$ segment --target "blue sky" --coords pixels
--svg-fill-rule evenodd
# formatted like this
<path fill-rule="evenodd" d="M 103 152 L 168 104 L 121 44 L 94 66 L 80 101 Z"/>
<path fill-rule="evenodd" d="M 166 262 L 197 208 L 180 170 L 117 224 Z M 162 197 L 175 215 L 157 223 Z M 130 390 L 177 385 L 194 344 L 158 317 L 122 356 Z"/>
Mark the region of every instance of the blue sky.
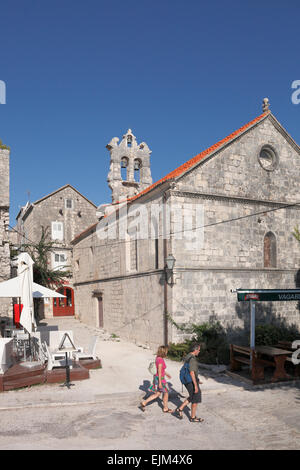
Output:
<path fill-rule="evenodd" d="M 300 106 L 292 103 L 292 81 L 300 80 L 299 39 L 300 5 L 298 1 L 245 1 L 154 0 L 147 2 L 143 0 L 84 0 L 1 0 L 0 15 L 0 79 L 6 83 L 6 105 L 0 105 L 0 139 L 11 148 L 11 201 L 10 222 L 13 226 L 20 206 L 26 203 L 29 191 L 32 202 L 69 182 L 96 204 L 111 201 L 111 195 L 106 181 L 109 168 L 109 153 L 104 146 L 115 136 L 120 138 L 131 127 L 139 142 L 146 141 L 152 151 L 152 176 L 154 182 L 187 160 L 260 114 L 262 98 L 269 97 L 273 113 L 296 141 L 300 144 Z"/>

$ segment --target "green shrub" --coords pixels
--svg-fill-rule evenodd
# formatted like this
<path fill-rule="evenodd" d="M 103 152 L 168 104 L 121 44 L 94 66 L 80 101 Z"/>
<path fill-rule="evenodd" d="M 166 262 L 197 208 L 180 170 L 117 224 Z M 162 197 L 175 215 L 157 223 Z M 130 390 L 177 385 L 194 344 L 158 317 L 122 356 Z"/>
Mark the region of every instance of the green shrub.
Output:
<path fill-rule="evenodd" d="M 284 326 L 280 326 L 269 324 L 263 325 L 257 325 L 255 329 L 255 345 L 276 345 L 280 341 L 292 341 L 296 339 L 300 339 L 300 334 L 296 327 L 292 326 L 288 327 Z"/>
<path fill-rule="evenodd" d="M 10 147 L 9 147 L 2 143 L 1 138 L 0 140 L 0 149 L 3 149 L 10 150 Z"/>
<path fill-rule="evenodd" d="M 188 340 L 183 343 L 179 343 L 177 344 L 171 343 L 169 344 L 168 357 L 173 360 L 182 361 L 184 357 L 188 354 L 191 342 L 191 341 Z"/>
<path fill-rule="evenodd" d="M 219 322 L 209 322 L 198 325 L 193 325 L 194 339 L 201 344 L 201 349 L 198 358 L 199 361 L 204 363 L 211 364 L 218 364 L 220 363 L 225 364 L 229 362 L 229 348 L 226 335 L 226 331 Z"/>
<path fill-rule="evenodd" d="M 229 348 L 226 337 L 226 332 L 219 322 L 210 322 L 198 325 L 194 324 L 191 329 L 192 334 L 191 339 L 179 344 L 169 344 L 169 350 L 168 357 L 172 359 L 180 361 L 188 354 L 191 343 L 196 342 L 201 343 L 201 349 L 198 358 L 199 362 L 210 364 L 227 364 L 229 361 Z"/>

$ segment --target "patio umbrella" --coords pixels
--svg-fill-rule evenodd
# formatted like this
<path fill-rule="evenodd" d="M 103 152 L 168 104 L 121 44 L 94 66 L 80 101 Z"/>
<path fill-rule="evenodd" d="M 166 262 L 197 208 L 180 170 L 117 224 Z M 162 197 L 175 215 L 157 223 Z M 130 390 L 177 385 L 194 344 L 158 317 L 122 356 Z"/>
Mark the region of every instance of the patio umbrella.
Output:
<path fill-rule="evenodd" d="M 0 298 L 8 298 L 21 297 L 21 275 L 0 283 Z M 56 298 L 54 297 L 64 298 L 65 296 L 53 290 L 46 287 L 33 282 L 33 298 Z"/>
<path fill-rule="evenodd" d="M 23 307 L 20 318 L 20 323 L 26 330 L 30 335 L 36 328 L 36 323 L 34 318 L 33 297 L 33 265 L 34 263 L 30 256 L 26 253 L 21 253 L 18 257 L 18 273 L 20 277 L 21 296 L 21 302 L 23 305 Z"/>

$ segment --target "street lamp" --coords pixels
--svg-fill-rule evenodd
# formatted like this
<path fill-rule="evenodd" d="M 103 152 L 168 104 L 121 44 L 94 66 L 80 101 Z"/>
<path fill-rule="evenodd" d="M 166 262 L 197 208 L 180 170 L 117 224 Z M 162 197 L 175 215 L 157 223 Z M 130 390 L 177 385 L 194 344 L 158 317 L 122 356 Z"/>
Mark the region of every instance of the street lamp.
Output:
<path fill-rule="evenodd" d="M 174 284 L 173 277 L 173 271 L 176 259 L 175 258 L 172 254 L 169 254 L 165 261 L 166 261 L 165 272 L 166 280 L 167 284 L 173 285 Z M 167 282 L 169 281 L 170 278 L 171 280 L 171 282 Z"/>

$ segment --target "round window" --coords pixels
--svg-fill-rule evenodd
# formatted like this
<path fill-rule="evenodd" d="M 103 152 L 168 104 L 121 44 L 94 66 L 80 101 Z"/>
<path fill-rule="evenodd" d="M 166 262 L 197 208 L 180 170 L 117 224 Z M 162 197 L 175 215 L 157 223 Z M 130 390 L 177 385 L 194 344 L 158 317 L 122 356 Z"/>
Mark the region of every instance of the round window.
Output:
<path fill-rule="evenodd" d="M 263 169 L 267 171 L 271 171 L 275 170 L 278 164 L 278 159 L 277 154 L 271 146 L 263 146 L 261 150 L 260 151 L 258 158 L 259 162 Z"/>

